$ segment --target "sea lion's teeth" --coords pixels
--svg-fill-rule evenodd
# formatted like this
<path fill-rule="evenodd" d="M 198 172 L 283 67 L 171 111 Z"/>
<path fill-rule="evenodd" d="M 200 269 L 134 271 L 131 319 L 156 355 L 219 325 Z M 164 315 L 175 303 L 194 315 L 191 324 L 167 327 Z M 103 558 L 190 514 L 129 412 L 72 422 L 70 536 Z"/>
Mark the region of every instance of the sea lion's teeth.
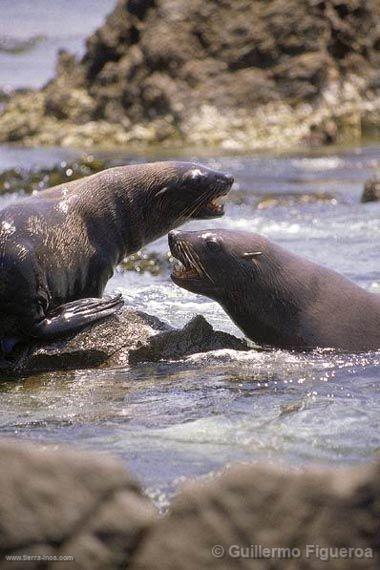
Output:
<path fill-rule="evenodd" d="M 173 269 L 172 274 L 177 277 L 182 278 L 193 278 L 199 275 L 199 272 L 197 268 L 192 266 L 185 266 L 180 260 L 176 259 L 175 258 L 173 265 Z"/>
<path fill-rule="evenodd" d="M 176 260 L 175 262 L 175 266 L 179 269 L 184 270 L 185 268 L 184 264 L 179 260 Z"/>
<path fill-rule="evenodd" d="M 224 196 L 219 196 L 215 198 L 212 200 L 212 204 L 215 206 L 222 206 L 225 204 L 227 197 L 228 196 L 222 195 Z"/>
<path fill-rule="evenodd" d="M 176 259 L 174 260 L 173 269 L 173 273 L 176 275 L 180 275 L 186 272 L 186 269 L 184 265 L 180 260 Z"/>

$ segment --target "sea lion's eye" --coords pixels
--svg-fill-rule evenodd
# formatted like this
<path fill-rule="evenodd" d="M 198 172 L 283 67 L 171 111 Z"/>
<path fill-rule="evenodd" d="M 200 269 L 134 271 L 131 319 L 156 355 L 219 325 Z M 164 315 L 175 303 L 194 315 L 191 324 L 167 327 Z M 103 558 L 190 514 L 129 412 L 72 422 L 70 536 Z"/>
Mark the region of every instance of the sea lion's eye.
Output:
<path fill-rule="evenodd" d="M 221 245 L 217 240 L 213 239 L 211 240 L 207 240 L 207 247 L 210 251 L 217 252 L 221 250 Z"/>

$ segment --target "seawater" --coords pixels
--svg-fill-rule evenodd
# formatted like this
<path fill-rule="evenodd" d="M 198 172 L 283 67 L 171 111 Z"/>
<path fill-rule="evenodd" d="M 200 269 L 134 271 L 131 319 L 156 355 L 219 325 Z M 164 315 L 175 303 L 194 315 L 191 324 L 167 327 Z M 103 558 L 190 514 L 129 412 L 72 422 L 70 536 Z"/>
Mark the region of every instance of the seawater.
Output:
<path fill-rule="evenodd" d="M 143 364 L 132 369 L 96 370 L 45 374 L 14 382 L 0 381 L 0 434 L 21 439 L 88 449 L 116 455 L 125 463 L 159 505 L 166 506 L 169 497 L 183 481 L 199 477 L 207 477 L 233 462 L 250 462 L 264 459 L 299 466 L 314 463 L 336 465 L 364 463 L 380 455 L 380 353 L 344 354 L 329 350 L 301 354 L 283 350 L 243 353 L 226 350 L 192 356 L 179 362 Z M 223 219 L 205 222 L 193 221 L 186 226 L 190 229 L 222 227 L 259 232 L 297 253 L 337 270 L 366 289 L 380 295 L 380 203 L 359 204 L 364 181 L 380 171 L 380 146 L 373 144 L 351 149 L 314 150 L 306 153 L 235 155 L 185 152 L 179 158 L 200 161 L 233 174 L 236 181 Z M 175 326 L 180 326 L 197 314 L 203 314 L 216 328 L 242 335 L 216 303 L 178 288 L 170 281 L 169 273 L 156 277 L 117 270 L 107 287 L 108 292 L 121 291 L 127 304 L 157 316 Z M 77 152 L 60 149 L 23 149 L 0 147 L 0 169 L 15 166 L 46 166 L 76 157 Z M 327 202 L 299 203 L 256 209 L 256 195 L 322 193 L 333 195 Z M 153 160 L 157 155 L 119 154 L 108 155 L 116 164 Z M 164 253 L 168 250 L 166 237 L 149 246 L 149 250 Z M 0 207 L 20 196 L 0 196 Z M 178 158 L 178 153 L 167 151 L 165 158 Z"/>

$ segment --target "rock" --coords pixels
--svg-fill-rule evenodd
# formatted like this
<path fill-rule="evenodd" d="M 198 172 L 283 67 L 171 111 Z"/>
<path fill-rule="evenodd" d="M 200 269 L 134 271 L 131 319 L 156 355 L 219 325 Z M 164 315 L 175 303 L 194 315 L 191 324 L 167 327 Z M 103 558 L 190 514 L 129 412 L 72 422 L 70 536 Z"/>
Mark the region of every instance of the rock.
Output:
<path fill-rule="evenodd" d="M 47 561 L 38 560 L 39 556 L 68 556 L 67 562 L 56 562 L 64 567 L 85 570 L 129 568 L 129 563 L 137 544 L 143 535 L 156 520 L 156 513 L 152 504 L 143 494 L 139 486 L 118 462 L 105 456 L 48 447 L 43 448 L 13 440 L 0 440 L 0 563 L 2 570 L 38 569 L 51 567 Z M 18 561 L 10 560 L 9 556 L 36 556 L 37 560 L 26 559 Z"/>
<path fill-rule="evenodd" d="M 41 372 L 64 370 L 87 369 L 101 367 L 119 367 L 146 361 L 173 360 L 185 357 L 191 354 L 226 348 L 238 350 L 251 350 L 246 342 L 224 332 L 214 331 L 211 325 L 201 316 L 194 317 L 182 330 L 174 329 L 157 318 L 131 308 L 123 308 L 121 312 L 93 325 L 71 337 L 44 344 L 37 343 L 27 347 L 20 345 L 16 349 L 11 361 L 1 366 L 2 377 L 25 376 Z"/>
<path fill-rule="evenodd" d="M 336 196 L 327 192 L 316 192 L 308 194 L 304 193 L 269 193 L 259 198 L 256 204 L 257 209 L 261 210 L 280 206 L 285 207 L 289 207 L 301 205 L 308 205 L 316 203 L 327 203 L 332 205 L 336 205 L 338 201 Z"/>
<path fill-rule="evenodd" d="M 140 250 L 124 259 L 120 266 L 125 271 L 134 271 L 141 274 L 147 272 L 154 276 L 162 274 L 171 267 L 170 262 L 172 258 L 170 252 L 164 255 L 154 252 L 148 252 L 144 250 Z"/>
<path fill-rule="evenodd" d="M 14 168 L 2 171 L 0 174 L 0 195 L 6 193 L 21 192 L 25 194 L 29 194 L 86 176 L 96 173 L 110 166 L 106 161 L 96 159 L 91 155 L 84 155 L 79 159 L 68 163 L 64 161 L 50 168 L 38 169 L 30 169 Z"/>
<path fill-rule="evenodd" d="M 121 312 L 91 326 L 71 337 L 44 344 L 36 343 L 26 349 L 20 347 L 21 355 L 15 353 L 16 361 L 13 366 L 12 372 L 16 375 L 28 375 L 34 373 L 51 371 L 95 368 L 101 366 L 112 366 L 127 365 L 129 351 L 143 344 L 151 336 L 161 331 L 169 330 L 171 328 L 156 318 L 146 314 L 126 307 Z"/>
<path fill-rule="evenodd" d="M 80 62 L 65 52 L 60 53 L 55 78 L 36 95 L 19 95 L 12 98 L 0 116 L 0 141 L 22 141 L 27 144 L 97 145 L 110 146 L 159 143 L 170 145 L 179 140 L 193 145 L 210 144 L 231 148 L 265 148 L 307 142 L 311 144 L 329 143 L 360 138 L 363 125 L 370 129 L 372 116 L 377 124 L 380 109 L 379 82 L 379 35 L 380 3 L 375 0 L 224 0 L 118 0 L 115 8 L 100 28 L 88 38 L 86 52 Z"/>
<path fill-rule="evenodd" d="M 365 182 L 363 193 L 361 199 L 361 203 L 380 201 L 380 178 L 373 178 Z"/>
<path fill-rule="evenodd" d="M 114 569 L 139 570 L 160 570 L 172 568 L 177 570 L 282 568 L 292 570 L 296 568 L 317 569 L 327 567 L 334 570 L 379 568 L 380 558 L 380 462 L 354 468 L 325 469 L 315 467 L 300 471 L 266 464 L 234 466 L 211 480 L 189 484 L 179 492 L 166 515 L 159 518 L 151 502 L 124 468 L 110 457 L 60 448 L 2 439 L 0 443 L 0 565 L 2 570 L 55 568 L 59 556 L 62 567 L 80 570 Z"/>
<path fill-rule="evenodd" d="M 145 343 L 130 351 L 129 356 L 129 360 L 130 364 L 147 361 L 154 362 L 161 360 L 172 360 L 185 357 L 195 353 L 205 352 L 222 349 L 229 349 L 243 351 L 250 350 L 245 340 L 239 339 L 227 333 L 219 331 L 215 331 L 203 316 L 198 315 L 186 324 L 182 330 L 176 330 L 164 332 L 148 338 Z"/>
<path fill-rule="evenodd" d="M 31 51 L 40 44 L 46 39 L 45 37 L 40 35 L 36 35 L 29 38 L 24 39 L 20 39 L 16 37 L 4 36 L 0 36 L 0 52 L 3 52 L 15 55 Z"/>
<path fill-rule="evenodd" d="M 266 569 L 275 568 L 294 569 L 298 568 L 319 569 L 327 565 L 329 569 L 373 569 L 379 567 L 380 559 L 380 463 L 366 467 L 329 470 L 315 468 L 302 472 L 265 465 L 234 467 L 219 478 L 204 484 L 195 483 L 179 493 L 166 517 L 159 520 L 135 551 L 132 568 L 138 570 L 162 569 L 195 570 L 202 568 L 222 570 L 258 568 Z M 284 549 L 282 557 L 274 552 L 271 558 L 266 558 L 264 548 Z M 326 554 L 326 548 L 332 548 L 329 558 L 323 558 Z M 355 549 L 356 555 L 348 555 L 348 548 Z M 340 558 L 333 553 L 340 549 Z"/>

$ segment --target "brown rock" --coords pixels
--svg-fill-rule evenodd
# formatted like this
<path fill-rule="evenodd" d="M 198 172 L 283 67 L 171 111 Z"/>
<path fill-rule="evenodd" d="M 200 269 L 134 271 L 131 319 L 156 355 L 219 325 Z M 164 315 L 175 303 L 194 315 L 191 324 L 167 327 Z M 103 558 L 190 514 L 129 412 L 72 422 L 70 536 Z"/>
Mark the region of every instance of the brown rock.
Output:
<path fill-rule="evenodd" d="M 131 555 L 142 535 L 155 520 L 156 516 L 154 508 L 128 473 L 119 463 L 109 458 L 88 453 L 79 453 L 63 450 L 57 451 L 52 448 L 38 448 L 30 444 L 22 444 L 13 440 L 1 440 L 0 445 L 0 563 L 1 569 L 50 568 L 47 561 L 22 559 L 18 562 L 10 559 L 5 556 L 69 556 L 68 561 L 61 563 L 63 567 L 87 570 L 128 567 Z"/>
<path fill-rule="evenodd" d="M 120 0 L 101 28 L 88 39 L 86 52 L 80 63 L 61 52 L 55 77 L 42 92 L 44 103 L 20 96 L 9 102 L 0 120 L 0 140 L 18 140 L 68 144 L 88 141 L 110 145 L 140 142 L 148 144 L 160 141 L 186 140 L 192 144 L 217 144 L 256 148 L 300 142 L 325 143 L 361 137 L 361 126 L 371 127 L 371 118 L 379 113 L 379 36 L 380 4 L 377 0 L 221 0 Z M 99 140 L 99 129 L 83 128 L 78 135 L 74 127 L 79 124 L 84 127 L 92 122 L 112 124 L 113 130 L 104 128 L 104 140 Z M 57 129 L 56 119 L 66 127 Z"/>
<path fill-rule="evenodd" d="M 380 463 L 365 468 L 326 470 L 316 469 L 303 472 L 292 471 L 262 465 L 233 468 L 217 479 L 203 485 L 194 484 L 186 489 L 175 499 L 168 516 L 160 520 L 140 544 L 133 560 L 133 570 L 166 570 L 170 569 L 183 570 L 216 569 L 221 570 L 244 569 L 322 569 L 372 569 L 380 567 Z M 318 547 L 342 548 L 340 558 L 331 557 L 327 563 L 315 553 Z M 287 549 L 281 559 L 263 557 L 257 548 Z M 348 548 L 357 548 L 358 557 L 347 557 Z"/>

